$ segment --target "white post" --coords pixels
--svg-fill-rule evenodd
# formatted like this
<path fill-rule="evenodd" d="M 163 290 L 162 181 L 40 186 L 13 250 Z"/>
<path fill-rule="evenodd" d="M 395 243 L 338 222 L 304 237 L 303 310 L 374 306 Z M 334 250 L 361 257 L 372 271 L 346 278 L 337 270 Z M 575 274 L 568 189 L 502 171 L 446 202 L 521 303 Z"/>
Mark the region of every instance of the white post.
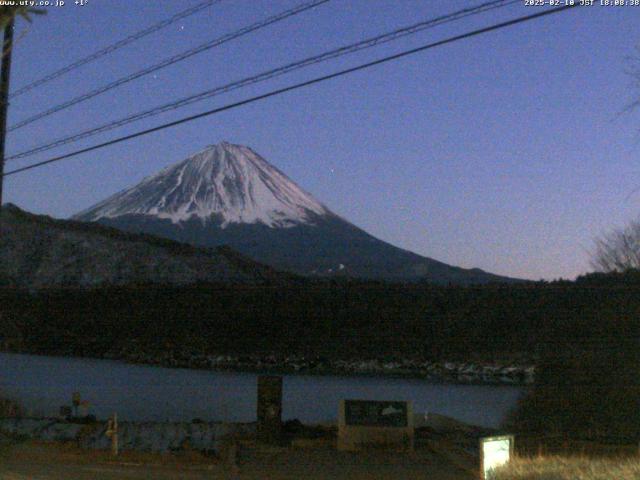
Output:
<path fill-rule="evenodd" d="M 114 413 L 112 418 L 108 420 L 106 434 L 111 440 L 111 448 L 113 456 L 117 456 L 119 452 L 118 439 L 118 430 L 117 413 Z"/>

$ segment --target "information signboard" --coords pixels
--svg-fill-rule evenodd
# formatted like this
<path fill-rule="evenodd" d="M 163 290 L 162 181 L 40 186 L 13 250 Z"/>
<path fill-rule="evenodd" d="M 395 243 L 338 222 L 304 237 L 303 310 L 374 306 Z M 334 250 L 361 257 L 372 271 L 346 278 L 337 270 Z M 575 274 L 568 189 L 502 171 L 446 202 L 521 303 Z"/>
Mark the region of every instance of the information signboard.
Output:
<path fill-rule="evenodd" d="M 345 421 L 346 425 L 354 426 L 389 427 L 407 427 L 408 423 L 408 418 L 407 403 L 398 401 L 378 401 L 356 400 L 345 400 Z"/>
<path fill-rule="evenodd" d="M 408 451 L 412 451 L 414 447 L 414 435 L 412 402 L 398 401 L 343 400 L 341 400 L 339 408 L 338 435 L 338 450 L 355 451 L 365 448 L 381 448 Z"/>

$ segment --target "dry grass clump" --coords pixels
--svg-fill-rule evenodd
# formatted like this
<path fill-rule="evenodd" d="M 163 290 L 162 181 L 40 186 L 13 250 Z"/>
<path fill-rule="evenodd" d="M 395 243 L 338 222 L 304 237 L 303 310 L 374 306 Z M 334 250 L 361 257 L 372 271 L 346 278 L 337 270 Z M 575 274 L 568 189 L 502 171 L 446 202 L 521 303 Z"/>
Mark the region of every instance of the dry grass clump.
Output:
<path fill-rule="evenodd" d="M 496 470 L 494 480 L 640 480 L 640 458 L 596 458 L 547 456 L 549 457 L 517 458 L 504 467 Z"/>

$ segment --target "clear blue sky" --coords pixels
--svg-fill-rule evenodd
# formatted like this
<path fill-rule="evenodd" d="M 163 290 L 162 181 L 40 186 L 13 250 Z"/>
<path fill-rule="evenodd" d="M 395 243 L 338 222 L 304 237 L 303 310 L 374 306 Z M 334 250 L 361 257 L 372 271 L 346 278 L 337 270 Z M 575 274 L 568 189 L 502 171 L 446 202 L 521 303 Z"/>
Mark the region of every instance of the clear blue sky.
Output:
<path fill-rule="evenodd" d="M 640 211 L 640 193 L 628 195 L 640 185 L 639 115 L 620 113 L 637 93 L 625 71 L 640 42 L 640 7 L 601 7 L 581 8 L 459 42 L 361 72 L 5 179 L 5 200 L 33 212 L 65 218 L 210 144 L 224 140 L 252 147 L 334 211 L 378 237 L 396 245 L 454 265 L 480 268 L 500 274 L 537 279 L 570 278 L 586 271 L 593 237 L 636 217 Z M 16 151 L 297 59 L 443 13 L 482 2 L 474 0 L 334 0 L 318 8 L 195 57 L 10 134 L 7 153 Z M 64 8 L 52 8 L 30 26 L 20 22 L 12 74 L 13 89 L 198 2 L 194 0 L 91 0 L 82 8 L 68 0 Z M 302 0 L 223 0 L 218 5 L 14 100 L 10 108 L 10 124 L 144 66 L 297 4 Z M 81 143 L 85 145 L 194 113 L 278 87 L 494 22 L 536 11 L 519 3 L 502 10 L 458 22 L 151 119 Z M 78 144 L 51 152 L 56 154 L 77 148 Z M 7 170 L 28 163 L 8 162 Z M 29 161 L 48 158 L 42 153 Z"/>

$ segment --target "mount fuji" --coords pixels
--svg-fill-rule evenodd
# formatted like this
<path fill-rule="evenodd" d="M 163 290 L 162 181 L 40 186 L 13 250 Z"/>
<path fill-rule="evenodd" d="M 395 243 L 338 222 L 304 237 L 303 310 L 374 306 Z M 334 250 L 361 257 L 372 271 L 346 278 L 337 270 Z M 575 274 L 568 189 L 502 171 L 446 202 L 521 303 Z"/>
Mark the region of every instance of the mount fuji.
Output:
<path fill-rule="evenodd" d="M 436 283 L 484 283 L 513 280 L 476 269 L 462 269 L 398 248 L 376 238 L 337 215 L 297 185 L 283 173 L 248 147 L 223 142 L 208 147 L 183 161 L 169 167 L 75 215 L 74 220 L 97 222 L 126 231 L 147 233 L 199 246 L 211 247 L 227 245 L 245 255 L 279 269 L 310 276 L 324 276 L 339 275 L 364 278 L 407 281 L 424 280 Z"/>

